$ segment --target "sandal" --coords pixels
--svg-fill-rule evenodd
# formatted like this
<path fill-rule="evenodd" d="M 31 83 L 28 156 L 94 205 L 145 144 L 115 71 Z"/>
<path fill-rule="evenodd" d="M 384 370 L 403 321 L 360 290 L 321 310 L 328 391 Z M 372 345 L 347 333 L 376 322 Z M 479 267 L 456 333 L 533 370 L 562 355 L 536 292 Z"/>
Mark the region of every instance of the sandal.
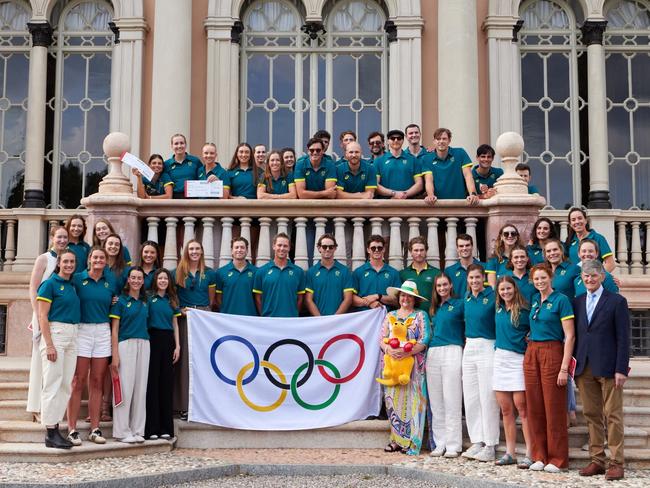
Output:
<path fill-rule="evenodd" d="M 513 456 L 508 453 L 505 453 L 501 458 L 494 462 L 496 466 L 501 466 L 512 465 L 517 463 L 517 460 L 513 458 Z"/>
<path fill-rule="evenodd" d="M 528 456 L 523 457 L 525 458 L 519 460 L 516 466 L 520 469 L 529 469 L 533 462 Z"/>
<path fill-rule="evenodd" d="M 398 445 L 395 443 L 391 442 L 384 448 L 384 452 L 401 452 L 402 448 Z"/>
<path fill-rule="evenodd" d="M 104 422 L 108 422 L 112 421 L 112 418 L 110 410 L 110 404 L 105 402 L 104 401 L 102 405 L 101 412 L 100 421 Z"/>

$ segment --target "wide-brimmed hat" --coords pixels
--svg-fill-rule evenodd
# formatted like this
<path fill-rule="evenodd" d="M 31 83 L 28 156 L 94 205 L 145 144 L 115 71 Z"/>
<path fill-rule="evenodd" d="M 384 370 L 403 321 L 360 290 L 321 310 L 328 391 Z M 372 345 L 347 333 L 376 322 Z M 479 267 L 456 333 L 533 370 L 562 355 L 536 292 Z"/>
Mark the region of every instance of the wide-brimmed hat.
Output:
<path fill-rule="evenodd" d="M 404 293 L 419 299 L 423 300 L 428 301 L 428 299 L 418 294 L 417 286 L 415 282 L 410 280 L 406 280 L 399 288 L 395 287 L 387 287 L 387 295 L 397 298 L 400 293 Z"/>

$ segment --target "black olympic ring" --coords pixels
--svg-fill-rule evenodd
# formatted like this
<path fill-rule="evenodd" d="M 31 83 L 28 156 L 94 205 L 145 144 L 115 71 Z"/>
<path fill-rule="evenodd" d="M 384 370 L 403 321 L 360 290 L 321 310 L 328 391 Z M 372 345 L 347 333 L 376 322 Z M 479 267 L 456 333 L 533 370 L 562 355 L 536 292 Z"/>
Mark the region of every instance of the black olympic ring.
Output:
<path fill-rule="evenodd" d="M 270 362 L 269 359 L 273 351 L 277 348 L 283 345 L 294 345 L 299 347 L 306 353 L 308 360 L 308 366 L 305 374 L 297 383 L 298 388 L 303 385 L 309 380 L 314 368 L 314 357 L 312 352 L 308 346 L 303 342 L 293 339 L 283 339 L 285 340 L 280 340 L 272 344 L 266 351 L 263 358 L 264 361 Z M 272 384 L 284 390 L 290 390 L 291 386 L 291 382 L 287 383 L 282 383 L 275 378 L 267 367 L 263 367 L 265 375 Z"/>

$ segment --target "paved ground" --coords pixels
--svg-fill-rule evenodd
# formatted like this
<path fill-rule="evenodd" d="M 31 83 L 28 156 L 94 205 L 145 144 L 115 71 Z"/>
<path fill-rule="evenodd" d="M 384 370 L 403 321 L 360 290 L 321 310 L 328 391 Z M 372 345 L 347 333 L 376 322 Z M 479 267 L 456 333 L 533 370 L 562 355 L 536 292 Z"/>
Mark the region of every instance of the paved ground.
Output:
<path fill-rule="evenodd" d="M 254 488 L 258 487 L 271 488 L 318 488 L 322 487 L 335 488 L 388 488 L 398 486 L 404 486 L 410 488 L 434 488 L 441 486 L 426 481 L 395 478 L 384 475 L 376 476 L 365 474 L 355 475 L 325 476 L 255 476 L 241 475 L 219 480 L 210 480 L 176 485 L 172 488 Z"/>

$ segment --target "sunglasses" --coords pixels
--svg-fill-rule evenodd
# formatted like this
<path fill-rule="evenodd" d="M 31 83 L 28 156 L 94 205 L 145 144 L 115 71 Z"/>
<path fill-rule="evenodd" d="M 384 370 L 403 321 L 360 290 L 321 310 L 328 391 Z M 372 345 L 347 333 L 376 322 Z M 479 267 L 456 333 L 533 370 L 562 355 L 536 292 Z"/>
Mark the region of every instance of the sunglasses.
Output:
<path fill-rule="evenodd" d="M 371 141 L 370 140 L 369 145 L 383 145 L 383 141 Z"/>
<path fill-rule="evenodd" d="M 318 154 L 322 152 L 322 149 L 320 148 L 309 148 L 308 151 L 313 154 Z"/>
<path fill-rule="evenodd" d="M 369 249 L 373 252 L 378 252 L 383 250 L 385 248 L 382 246 L 371 246 Z"/>
<path fill-rule="evenodd" d="M 332 250 L 336 248 L 337 246 L 333 244 L 332 245 L 328 245 L 324 244 L 326 245 L 320 245 L 320 248 L 324 250 Z"/>
<path fill-rule="evenodd" d="M 505 237 L 516 237 L 519 235 L 518 232 L 514 231 L 503 231 L 502 234 Z"/>

